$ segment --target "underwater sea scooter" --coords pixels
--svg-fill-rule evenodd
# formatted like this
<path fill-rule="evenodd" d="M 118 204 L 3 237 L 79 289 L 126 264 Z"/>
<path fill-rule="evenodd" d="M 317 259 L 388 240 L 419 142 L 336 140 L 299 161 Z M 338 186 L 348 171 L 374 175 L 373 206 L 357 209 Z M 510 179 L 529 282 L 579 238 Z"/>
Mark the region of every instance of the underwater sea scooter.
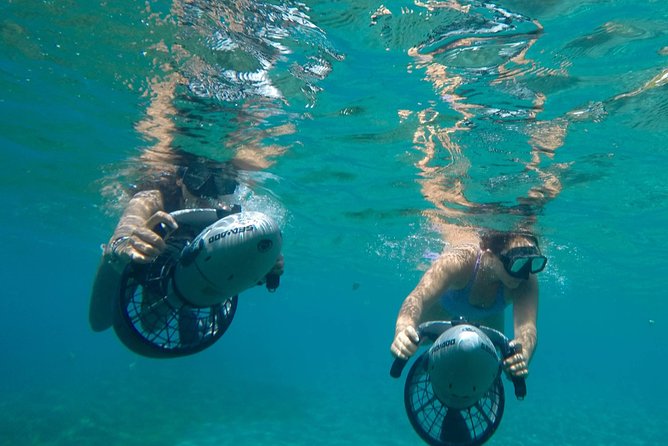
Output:
<path fill-rule="evenodd" d="M 147 357 L 164 358 L 184 356 L 198 352 L 212 345 L 223 335 L 233 320 L 239 293 L 266 280 L 266 287 L 273 292 L 279 285 L 279 276 L 269 273 L 280 255 L 282 240 L 280 229 L 274 220 L 260 212 L 242 211 L 238 205 L 230 211 L 215 209 L 195 209 L 172 212 L 179 228 L 165 238 L 167 250 L 152 262 L 147 264 L 133 263 L 127 266 L 121 278 L 120 297 L 113 319 L 113 328 L 119 338 L 130 350 Z"/>
<path fill-rule="evenodd" d="M 461 319 L 452 321 L 435 321 L 421 324 L 418 329 L 420 338 L 433 341 L 431 347 L 416 359 L 408 373 L 404 389 L 404 401 L 409 421 L 420 437 L 428 444 L 434 446 L 474 446 L 481 445 L 490 438 L 499 426 L 505 406 L 504 388 L 501 379 L 501 360 L 518 352 L 519 346 L 511 347 L 507 338 L 499 331 L 483 326 L 475 326 Z M 513 378 L 516 398 L 523 399 L 526 394 L 526 384 L 524 378 Z M 396 379 L 400 376 L 408 360 L 396 359 L 389 374 Z"/>

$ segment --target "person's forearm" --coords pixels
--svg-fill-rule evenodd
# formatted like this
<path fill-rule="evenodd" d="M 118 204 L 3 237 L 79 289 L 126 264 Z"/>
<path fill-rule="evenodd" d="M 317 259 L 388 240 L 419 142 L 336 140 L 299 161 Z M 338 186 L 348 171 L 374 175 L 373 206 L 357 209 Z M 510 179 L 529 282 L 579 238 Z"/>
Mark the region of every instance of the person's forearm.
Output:
<path fill-rule="evenodd" d="M 532 358 L 537 344 L 537 325 L 538 303 L 538 282 L 533 275 L 526 283 L 514 303 L 514 328 L 514 336 L 516 341 L 522 344 L 522 353 L 528 363 Z"/>
<path fill-rule="evenodd" d="M 404 301 L 396 321 L 395 334 L 398 333 L 408 326 L 417 327 L 422 315 L 422 299 L 418 298 L 413 292 Z"/>
<path fill-rule="evenodd" d="M 129 237 L 135 228 L 142 225 L 157 211 L 163 210 L 164 206 L 162 195 L 159 191 L 155 190 L 143 191 L 138 193 L 131 199 L 118 223 L 110 240 L 110 244 L 122 237 Z"/>
<path fill-rule="evenodd" d="M 522 345 L 522 352 L 528 363 L 532 359 L 537 343 L 537 331 L 535 325 L 525 325 L 517 328 L 515 332 L 515 340 Z"/>
<path fill-rule="evenodd" d="M 417 329 L 417 327 L 423 320 L 425 309 L 429 310 L 434 303 L 436 298 L 448 287 L 449 280 L 446 268 L 448 265 L 446 257 L 442 257 L 433 264 L 422 277 L 419 283 L 407 297 L 403 303 L 398 316 L 396 324 L 396 334 L 409 325 Z"/>

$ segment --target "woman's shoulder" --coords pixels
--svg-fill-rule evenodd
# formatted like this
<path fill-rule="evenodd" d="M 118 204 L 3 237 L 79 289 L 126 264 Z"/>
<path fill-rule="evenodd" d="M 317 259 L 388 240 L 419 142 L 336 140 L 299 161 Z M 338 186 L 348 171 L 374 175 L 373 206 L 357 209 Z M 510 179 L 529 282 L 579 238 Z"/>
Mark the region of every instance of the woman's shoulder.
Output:
<path fill-rule="evenodd" d="M 446 248 L 440 257 L 444 258 L 448 262 L 459 263 L 463 265 L 475 261 L 480 250 L 478 246 L 471 244 L 463 244 Z"/>
<path fill-rule="evenodd" d="M 450 276 L 452 281 L 457 284 L 461 282 L 465 283 L 469 278 L 474 266 L 480 248 L 473 245 L 459 245 L 446 248 L 434 264 L 434 267 L 439 270 L 443 274 Z"/>

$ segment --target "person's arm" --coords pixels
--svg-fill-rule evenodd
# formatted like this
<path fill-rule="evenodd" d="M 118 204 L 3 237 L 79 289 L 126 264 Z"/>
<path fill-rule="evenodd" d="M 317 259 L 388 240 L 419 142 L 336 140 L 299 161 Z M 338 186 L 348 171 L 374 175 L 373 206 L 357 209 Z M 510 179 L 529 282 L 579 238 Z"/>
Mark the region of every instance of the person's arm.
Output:
<path fill-rule="evenodd" d="M 402 305 L 396 321 L 394 338 L 391 347 L 391 352 L 395 357 L 403 359 L 408 359 L 414 354 L 418 347 L 420 340 L 417 331 L 417 327 L 422 319 L 425 305 L 424 299 L 425 293 L 421 281 L 416 288 L 407 296 Z"/>
<path fill-rule="evenodd" d="M 452 281 L 452 271 L 456 266 L 455 257 L 451 254 L 444 254 L 427 270 L 414 290 L 407 296 L 402 305 L 397 318 L 395 328 L 395 334 L 391 349 L 392 354 L 398 358 L 407 359 L 415 353 L 420 341 L 417 331 L 418 325 L 423 322 L 425 312 L 434 304 L 436 300 L 449 286 Z"/>
<path fill-rule="evenodd" d="M 173 217 L 164 211 L 164 206 L 162 194 L 159 190 L 149 190 L 136 193 L 128 204 L 109 242 L 104 249 L 104 258 L 118 269 L 122 269 L 130 261 L 141 263 L 146 263 L 151 261 L 164 251 L 166 246 L 163 237 L 153 230 L 160 223 L 165 225 L 168 232 L 173 232 L 178 226 Z"/>
<path fill-rule="evenodd" d="M 128 263 L 132 261 L 143 263 L 151 261 L 165 249 L 165 243 L 162 237 L 152 230 L 162 222 L 166 227 L 168 232 L 175 230 L 177 225 L 172 216 L 164 212 L 162 195 L 157 189 L 136 193 L 128 204 L 109 242 L 104 247 L 103 254 L 97 270 L 93 285 L 89 309 L 89 320 L 91 327 L 94 331 L 104 331 L 113 324 L 113 305 L 120 292 L 122 272 Z"/>
<path fill-rule="evenodd" d="M 513 313 L 514 335 L 513 344 L 519 344 L 522 346 L 521 351 L 514 355 L 504 361 L 504 366 L 507 372 L 514 376 L 521 376 L 523 377 L 528 375 L 528 366 L 534 354 L 537 343 L 537 326 L 538 296 L 538 282 L 535 276 L 532 275 L 527 281 L 520 286 L 513 300 Z"/>

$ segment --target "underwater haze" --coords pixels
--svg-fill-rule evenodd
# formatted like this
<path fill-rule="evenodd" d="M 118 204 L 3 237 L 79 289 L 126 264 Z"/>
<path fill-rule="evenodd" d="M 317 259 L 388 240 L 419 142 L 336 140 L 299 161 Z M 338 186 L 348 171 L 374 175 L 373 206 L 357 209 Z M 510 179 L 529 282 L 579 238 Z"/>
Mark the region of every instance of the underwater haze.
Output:
<path fill-rule="evenodd" d="M 516 401 L 506 379 L 506 414 L 488 445 L 654 445 L 667 443 L 668 249 L 668 2 L 661 0 L 499 0 L 494 3 L 470 0 L 190 1 L 0 0 L 0 134 L 3 208 L 0 319 L 0 445 L 176 445 L 421 445 L 404 411 L 403 380 L 389 377 L 395 318 L 403 300 L 444 245 L 438 223 L 500 229 L 530 225 L 550 262 L 540 275 L 539 340 L 523 401 Z M 88 325 L 88 302 L 103 243 L 111 236 L 125 201 L 113 186 L 126 182 L 123 171 L 145 150 L 162 144 L 223 161 L 250 148 L 261 169 L 245 171 L 235 199 L 244 206 L 272 215 L 283 229 L 285 273 L 275 294 L 260 286 L 241 294 L 232 327 L 216 344 L 198 354 L 176 359 L 149 359 L 129 351 L 110 330 L 95 334 Z M 166 101 L 161 92 L 175 79 L 179 80 Z"/>

